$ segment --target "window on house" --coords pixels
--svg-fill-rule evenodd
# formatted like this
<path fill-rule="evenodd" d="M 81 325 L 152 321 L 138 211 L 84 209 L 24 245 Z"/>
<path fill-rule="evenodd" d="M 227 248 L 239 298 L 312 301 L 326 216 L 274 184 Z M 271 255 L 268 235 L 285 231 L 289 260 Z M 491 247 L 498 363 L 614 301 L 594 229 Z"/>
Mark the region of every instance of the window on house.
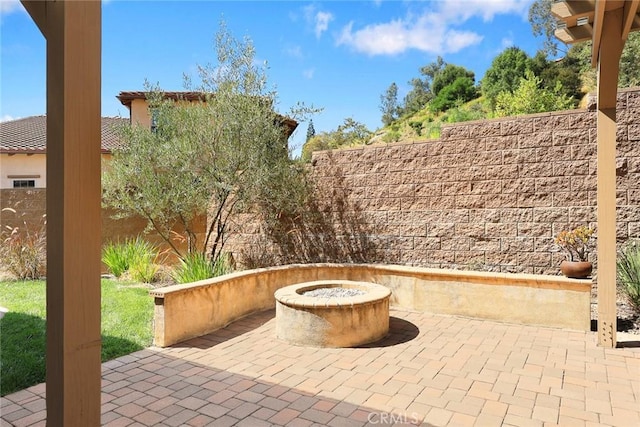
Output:
<path fill-rule="evenodd" d="M 13 180 L 13 188 L 35 188 L 35 180 Z"/>

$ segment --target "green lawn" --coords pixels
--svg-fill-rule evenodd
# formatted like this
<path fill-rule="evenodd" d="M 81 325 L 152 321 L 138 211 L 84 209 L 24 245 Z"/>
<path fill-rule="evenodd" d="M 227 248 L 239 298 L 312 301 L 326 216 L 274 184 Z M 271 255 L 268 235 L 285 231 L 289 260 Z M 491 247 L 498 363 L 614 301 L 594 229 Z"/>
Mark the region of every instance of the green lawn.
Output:
<path fill-rule="evenodd" d="M 45 381 L 45 315 L 45 281 L 14 281 L 0 283 L 0 306 L 10 309 L 0 321 L 0 397 Z M 149 297 L 147 288 L 111 280 L 102 280 L 102 300 L 101 304 L 102 322 L 102 351 L 101 356 L 103 362 L 141 349 L 150 345 L 152 341 L 153 298 Z"/>

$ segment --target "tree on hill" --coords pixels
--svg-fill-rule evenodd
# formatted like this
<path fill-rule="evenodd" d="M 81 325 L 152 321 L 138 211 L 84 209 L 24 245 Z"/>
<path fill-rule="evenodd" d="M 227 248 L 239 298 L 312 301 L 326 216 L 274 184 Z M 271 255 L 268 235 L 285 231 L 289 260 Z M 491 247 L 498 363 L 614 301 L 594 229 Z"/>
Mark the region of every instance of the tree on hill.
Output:
<path fill-rule="evenodd" d="M 435 79 L 438 74 L 440 74 L 447 64 L 441 56 L 438 56 L 435 61 L 420 68 L 421 75 L 425 76 L 427 81 L 431 81 L 431 82 Z"/>
<path fill-rule="evenodd" d="M 572 98 L 577 102 L 583 97 L 584 93 L 582 89 L 581 70 L 581 62 L 574 57 L 568 56 L 558 60 L 549 61 L 545 56 L 544 51 L 538 51 L 536 55 L 531 59 L 531 69 L 536 76 L 540 77 L 542 86 L 550 90 L 555 90 L 558 81 L 562 86 L 562 93 Z"/>
<path fill-rule="evenodd" d="M 434 75 L 433 81 L 431 86 L 434 95 L 437 97 L 441 90 L 442 90 L 447 86 L 452 85 L 458 78 L 468 78 L 475 85 L 475 75 L 472 71 L 460 66 L 458 66 L 451 64 L 446 64 L 439 72 Z"/>
<path fill-rule="evenodd" d="M 438 112 L 444 111 L 467 102 L 478 97 L 478 93 L 473 80 L 466 76 L 456 78 L 454 82 L 441 89 L 436 97 L 430 102 L 431 111 Z"/>
<path fill-rule="evenodd" d="M 424 108 L 433 97 L 430 87 L 429 82 L 420 78 L 413 78 L 409 83 L 412 88 L 404 98 L 402 107 L 401 108 L 401 115 L 410 115 Z"/>
<path fill-rule="evenodd" d="M 434 62 L 420 68 L 420 74 L 425 77 L 415 77 L 408 83 L 413 87 L 407 94 L 404 99 L 404 104 L 401 109 L 400 115 L 409 115 L 419 111 L 425 107 L 433 98 L 434 94 L 431 85 L 436 76 L 445 68 L 446 64 L 443 58 L 439 56 Z"/>
<path fill-rule="evenodd" d="M 328 132 L 321 132 L 312 138 L 302 146 L 301 159 L 304 161 L 310 161 L 312 153 L 315 151 L 326 150 L 367 144 L 373 135 L 373 134 L 364 124 L 357 121 L 352 118 L 346 118 L 342 124 L 338 126 L 336 130 Z"/>
<path fill-rule="evenodd" d="M 562 110 L 573 108 L 574 104 L 574 100 L 565 94 L 564 95 L 561 83 L 558 81 L 555 89 L 551 90 L 544 87 L 540 78 L 534 75 L 533 71 L 527 70 L 524 77 L 520 79 L 520 83 L 513 93 L 508 91 L 501 92 L 496 99 L 496 115 L 500 117 Z"/>
<path fill-rule="evenodd" d="M 623 88 L 636 86 L 640 86 L 640 62 L 638 59 L 640 56 L 640 32 L 633 32 L 629 34 L 620 59 L 620 63 L 618 87 Z M 581 81 L 585 92 L 596 90 L 597 84 L 597 78 L 596 69 L 591 66 L 591 41 L 580 43 L 572 45 L 566 57 L 573 59 L 579 64 Z"/>
<path fill-rule="evenodd" d="M 379 108 L 382 113 L 382 123 L 386 126 L 390 124 L 398 118 L 398 113 L 399 111 L 397 97 L 398 87 L 394 81 L 387 89 L 384 94 L 380 96 L 381 103 Z"/>
<path fill-rule="evenodd" d="M 115 151 L 103 178 L 103 198 L 105 205 L 115 208 L 125 216 L 139 215 L 147 220 L 149 229 L 155 229 L 183 260 L 188 254 L 201 253 L 213 263 L 223 252 L 232 220 L 237 213 L 267 199 L 273 209 L 279 209 L 275 201 L 291 203 L 292 195 L 279 197 L 278 189 L 286 188 L 289 192 L 302 186 L 304 179 L 296 173 L 288 154 L 287 135 L 282 124 L 283 117 L 273 110 L 278 95 L 267 86 L 265 67 L 256 66 L 254 46 L 249 39 L 239 41 L 230 36 L 223 22 L 216 37 L 217 63 L 198 67 L 200 82 L 195 88 L 187 78 L 185 88 L 205 93 L 205 103 L 176 102 L 164 99 L 160 88 L 147 86 L 148 99 L 158 124 L 154 131 L 137 125 L 121 127 L 120 131 L 123 148 Z M 184 230 L 189 253 L 181 253 L 175 244 L 175 228 Z M 197 225 L 204 215 L 207 221 L 204 238 L 198 238 Z M 290 111 L 291 117 L 299 118 L 306 112 L 305 108 Z"/>
<path fill-rule="evenodd" d="M 535 0 L 529 8 L 529 20 L 534 36 L 544 36 L 543 47 L 543 53 L 548 57 L 555 57 L 559 52 L 566 55 L 561 62 L 574 62 L 568 67 L 578 67 L 582 84 L 581 89 L 586 92 L 596 90 L 596 71 L 591 65 L 591 41 L 573 44 L 568 50 L 564 44 L 560 44 L 554 33 L 556 26 L 556 20 L 550 12 L 553 0 Z M 640 61 L 636 58 L 640 57 L 640 33 L 632 31 L 629 35 L 621 56 L 618 87 L 622 88 L 640 85 Z M 564 87 L 568 92 L 570 84 L 561 76 L 560 78 Z"/>
<path fill-rule="evenodd" d="M 528 17 L 532 30 L 534 36 L 544 36 L 542 52 L 547 57 L 556 57 L 559 51 L 565 54 L 567 50 L 563 44 L 560 48 L 559 41 L 555 36 L 556 22 L 551 12 L 551 6 L 554 0 L 535 0 L 531 5 L 529 10 Z"/>
<path fill-rule="evenodd" d="M 494 58 L 490 67 L 486 72 L 481 82 L 481 89 L 491 109 L 495 111 L 496 99 L 499 93 L 506 92 L 513 93 L 520 83 L 520 79 L 524 77 L 526 70 L 530 69 L 530 59 L 524 51 L 516 47 L 509 47 Z"/>
<path fill-rule="evenodd" d="M 306 136 L 306 140 L 307 142 L 316 134 L 315 129 L 313 124 L 313 120 L 310 120 L 307 130 Z"/>

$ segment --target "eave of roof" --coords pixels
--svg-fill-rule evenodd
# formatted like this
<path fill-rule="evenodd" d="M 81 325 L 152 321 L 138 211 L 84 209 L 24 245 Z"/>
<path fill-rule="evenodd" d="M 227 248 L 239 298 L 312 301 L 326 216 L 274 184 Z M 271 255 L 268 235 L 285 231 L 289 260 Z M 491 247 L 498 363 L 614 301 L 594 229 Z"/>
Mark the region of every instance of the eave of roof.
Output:
<path fill-rule="evenodd" d="M 604 14 L 607 11 L 623 8 L 623 26 L 620 37 L 625 41 L 628 36 L 629 32 L 640 30 L 640 0 L 630 0 L 626 1 L 620 0 L 555 0 L 551 7 L 551 13 L 559 19 L 559 26 L 555 32 L 555 36 L 564 43 L 571 44 L 589 40 L 593 42 L 592 55 L 592 66 L 596 67 L 598 59 Z"/>
<path fill-rule="evenodd" d="M 7 154 L 46 154 L 46 116 L 42 115 L 40 116 L 33 116 L 11 121 L 0 123 L 0 153 Z M 118 126 L 129 123 L 128 119 L 116 117 L 102 117 L 101 122 L 101 152 L 106 154 L 121 146 L 120 145 L 115 128 Z"/>
<path fill-rule="evenodd" d="M 164 99 L 193 101 L 200 101 L 205 100 L 207 95 L 203 92 L 185 91 L 167 91 L 169 92 L 163 92 Z M 133 100 L 146 100 L 148 93 L 143 91 L 121 91 L 116 97 L 122 104 L 129 108 Z"/>
<path fill-rule="evenodd" d="M 162 96 L 166 99 L 175 100 L 198 101 L 206 101 L 207 97 L 213 95 L 209 93 L 194 91 L 165 91 Z M 122 91 L 115 97 L 124 105 L 130 109 L 131 107 L 131 103 L 135 100 L 146 100 L 149 92 L 141 91 Z M 286 116 L 278 115 L 282 119 L 282 123 L 287 127 L 288 135 L 289 137 L 294 132 L 298 125 L 297 121 Z"/>

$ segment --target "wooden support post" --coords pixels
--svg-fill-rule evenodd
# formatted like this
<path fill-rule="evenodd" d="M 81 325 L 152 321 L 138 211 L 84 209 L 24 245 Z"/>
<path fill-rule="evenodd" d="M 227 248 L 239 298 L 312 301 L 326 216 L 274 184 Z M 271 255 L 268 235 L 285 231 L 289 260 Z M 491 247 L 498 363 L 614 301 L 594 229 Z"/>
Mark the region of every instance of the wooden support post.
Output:
<path fill-rule="evenodd" d="M 46 397 L 48 426 L 100 426 L 101 389 L 100 280 L 101 210 L 100 118 L 101 110 L 101 3 L 97 1 L 49 1 L 43 2 L 22 0 L 25 7 L 47 39 L 47 311 Z"/>
<path fill-rule="evenodd" d="M 616 258 L 617 254 L 616 243 L 616 108 L 619 61 L 624 43 L 620 35 L 623 13 L 622 8 L 605 12 L 603 21 L 601 46 L 606 46 L 606 49 L 600 49 L 598 58 L 597 141 L 597 202 L 598 236 L 597 244 L 598 266 L 597 278 L 598 288 L 598 345 L 605 347 L 616 347 L 617 314 L 616 309 Z"/>

